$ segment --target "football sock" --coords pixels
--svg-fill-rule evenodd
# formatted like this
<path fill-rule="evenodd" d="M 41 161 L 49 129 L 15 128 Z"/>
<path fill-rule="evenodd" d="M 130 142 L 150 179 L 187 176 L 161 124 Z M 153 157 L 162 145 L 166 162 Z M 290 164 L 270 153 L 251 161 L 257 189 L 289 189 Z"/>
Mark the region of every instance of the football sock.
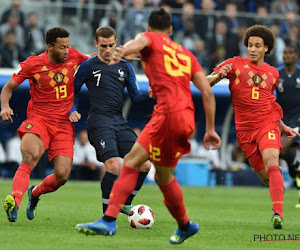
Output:
<path fill-rule="evenodd" d="M 183 194 L 181 189 L 178 183 L 176 178 L 174 177 L 172 181 L 167 184 L 160 184 L 158 185 L 163 194 L 164 198 L 164 202 L 169 211 L 176 220 L 179 226 L 183 226 L 187 224 L 189 222 L 189 218 L 187 214 L 185 206 L 183 200 Z"/>
<path fill-rule="evenodd" d="M 125 203 L 125 205 L 131 205 L 132 203 L 132 201 L 138 192 L 141 188 L 148 173 L 149 172 L 140 172 L 137 182 L 136 186 L 132 193 L 130 194 Z"/>
<path fill-rule="evenodd" d="M 42 194 L 53 192 L 57 190 L 60 186 L 64 185 L 64 182 L 63 184 L 58 182 L 56 179 L 54 174 L 51 174 L 46 177 L 45 178 L 42 182 L 33 189 L 32 194 L 37 197 L 38 197 Z"/>
<path fill-rule="evenodd" d="M 25 193 L 29 186 L 30 180 L 30 175 L 33 170 L 33 168 L 29 165 L 27 163 L 21 162 L 14 176 L 12 186 L 12 195 L 15 199 L 18 209 L 20 204 L 20 203 Z"/>
<path fill-rule="evenodd" d="M 116 220 L 117 219 L 109 216 L 105 216 L 104 214 L 103 219 L 107 222 L 111 222 Z"/>
<path fill-rule="evenodd" d="M 109 201 L 109 205 L 105 213 L 105 216 L 109 216 L 114 218 L 118 218 L 117 217 L 123 205 L 130 194 L 131 194 L 135 187 L 140 173 L 139 169 L 129 167 L 125 165 L 123 165 L 118 179 L 114 184 L 111 192 Z"/>
<path fill-rule="evenodd" d="M 271 166 L 267 168 L 267 173 L 269 177 L 269 190 L 273 206 L 274 213 L 280 215 L 282 219 L 283 217 L 282 215 L 283 211 L 283 202 L 284 186 L 283 179 L 280 170 L 281 169 L 277 166 Z"/>
<path fill-rule="evenodd" d="M 102 197 L 103 213 L 104 214 L 107 208 L 109 199 L 109 196 L 111 192 L 114 182 L 117 178 L 118 176 L 109 172 L 105 172 L 105 175 L 104 175 L 102 180 L 101 183 Z"/>

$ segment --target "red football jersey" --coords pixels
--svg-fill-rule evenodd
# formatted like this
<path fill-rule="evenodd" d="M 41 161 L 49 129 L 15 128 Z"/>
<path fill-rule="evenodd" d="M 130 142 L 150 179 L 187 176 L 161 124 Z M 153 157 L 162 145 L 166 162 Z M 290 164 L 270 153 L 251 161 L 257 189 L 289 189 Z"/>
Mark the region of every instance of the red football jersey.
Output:
<path fill-rule="evenodd" d="M 232 69 L 227 76 L 230 82 L 229 84 L 229 88 L 231 92 L 231 99 L 233 107 L 235 119 L 236 129 L 243 130 L 255 129 L 263 125 L 263 122 L 280 120 L 282 117 L 282 110 L 280 106 L 276 101 L 276 98 L 273 94 L 279 79 L 279 73 L 277 69 L 266 63 L 259 65 L 254 64 L 247 58 L 235 57 L 226 60 L 215 68 L 214 71 L 218 73 L 221 67 L 226 64 L 232 64 Z"/>
<path fill-rule="evenodd" d="M 30 92 L 31 99 L 28 104 L 27 111 L 27 117 L 38 115 L 40 115 L 46 118 L 64 120 L 68 120 L 70 110 L 73 104 L 74 96 L 74 73 L 79 65 L 89 57 L 72 48 L 70 48 L 67 60 L 64 63 L 54 64 L 48 61 L 47 56 L 47 51 L 37 56 L 31 56 L 21 63 L 20 64 L 12 76 L 14 80 L 20 84 L 26 79 L 29 79 L 31 89 Z"/>
<path fill-rule="evenodd" d="M 182 110 L 188 107 L 195 109 L 191 95 L 190 82 L 194 73 L 203 70 L 196 58 L 191 52 L 180 45 L 174 42 L 166 35 L 160 33 L 146 32 L 142 34 L 150 40 L 150 45 L 144 48 L 141 52 L 141 57 L 142 63 L 145 73 L 148 78 L 154 95 L 157 100 L 157 103 L 154 108 L 155 112 L 166 113 Z"/>

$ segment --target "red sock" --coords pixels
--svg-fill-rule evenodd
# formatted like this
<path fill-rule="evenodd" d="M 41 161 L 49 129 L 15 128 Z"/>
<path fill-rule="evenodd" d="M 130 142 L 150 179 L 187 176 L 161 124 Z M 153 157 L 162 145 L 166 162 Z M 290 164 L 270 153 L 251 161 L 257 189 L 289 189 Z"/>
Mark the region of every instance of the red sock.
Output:
<path fill-rule="evenodd" d="M 12 190 L 12 195 L 15 199 L 18 209 L 20 204 L 20 203 L 25 193 L 29 186 L 30 180 L 30 175 L 33 170 L 33 168 L 29 165 L 26 163 L 21 162 L 15 174 L 13 179 Z"/>
<path fill-rule="evenodd" d="M 121 209 L 129 195 L 131 194 L 135 187 L 140 173 L 139 169 L 129 167 L 125 165 L 123 165 L 118 179 L 114 184 L 112 190 L 110 194 L 109 204 L 107 209 L 105 213 L 106 216 L 111 216 L 109 217 L 117 218 L 118 215 Z"/>
<path fill-rule="evenodd" d="M 274 213 L 275 213 L 279 214 L 283 219 L 282 212 L 283 214 L 283 202 L 284 186 L 283 179 L 280 170 L 281 169 L 277 166 L 271 166 L 267 168 L 267 173 L 269 177 L 269 189 L 272 202 L 273 206 Z"/>
<path fill-rule="evenodd" d="M 164 198 L 164 202 L 169 211 L 176 220 L 179 226 L 183 226 L 189 222 L 189 218 L 187 214 L 185 206 L 183 200 L 183 194 L 179 184 L 178 183 L 176 178 L 174 176 L 174 178 L 170 183 L 166 184 L 160 184 L 159 187 L 161 190 L 163 194 Z"/>
<path fill-rule="evenodd" d="M 37 197 L 39 197 L 41 194 L 53 192 L 57 190 L 60 186 L 65 185 L 60 183 L 56 180 L 56 179 L 54 174 L 51 174 L 45 178 L 42 182 L 33 189 L 32 194 Z"/>

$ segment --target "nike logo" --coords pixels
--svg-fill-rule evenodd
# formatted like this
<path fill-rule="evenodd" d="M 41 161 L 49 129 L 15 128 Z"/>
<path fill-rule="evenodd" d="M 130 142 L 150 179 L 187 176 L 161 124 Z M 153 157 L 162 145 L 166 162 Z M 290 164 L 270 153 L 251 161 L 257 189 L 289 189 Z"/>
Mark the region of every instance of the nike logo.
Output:
<path fill-rule="evenodd" d="M 101 72 L 101 70 L 97 70 L 92 72 L 94 73 L 92 74 L 96 74 L 100 72 Z"/>

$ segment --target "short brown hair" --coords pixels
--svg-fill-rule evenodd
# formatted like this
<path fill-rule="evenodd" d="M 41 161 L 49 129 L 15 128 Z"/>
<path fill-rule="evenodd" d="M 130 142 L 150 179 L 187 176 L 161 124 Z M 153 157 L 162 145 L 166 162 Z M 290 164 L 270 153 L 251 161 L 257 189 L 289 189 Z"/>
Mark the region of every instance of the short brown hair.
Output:
<path fill-rule="evenodd" d="M 246 30 L 243 40 L 243 44 L 247 47 L 248 47 L 248 41 L 249 37 L 254 36 L 256 36 L 261 38 L 264 40 L 264 44 L 268 47 L 268 51 L 264 54 L 270 54 L 274 47 L 275 42 L 275 38 L 273 33 L 272 32 L 268 27 L 261 25 L 253 25 Z"/>
<path fill-rule="evenodd" d="M 103 26 L 101 27 L 100 27 L 96 30 L 95 35 L 95 40 L 97 41 L 99 37 L 110 38 L 112 36 L 114 36 L 116 39 L 116 33 L 115 31 L 112 27 L 108 26 Z"/>

